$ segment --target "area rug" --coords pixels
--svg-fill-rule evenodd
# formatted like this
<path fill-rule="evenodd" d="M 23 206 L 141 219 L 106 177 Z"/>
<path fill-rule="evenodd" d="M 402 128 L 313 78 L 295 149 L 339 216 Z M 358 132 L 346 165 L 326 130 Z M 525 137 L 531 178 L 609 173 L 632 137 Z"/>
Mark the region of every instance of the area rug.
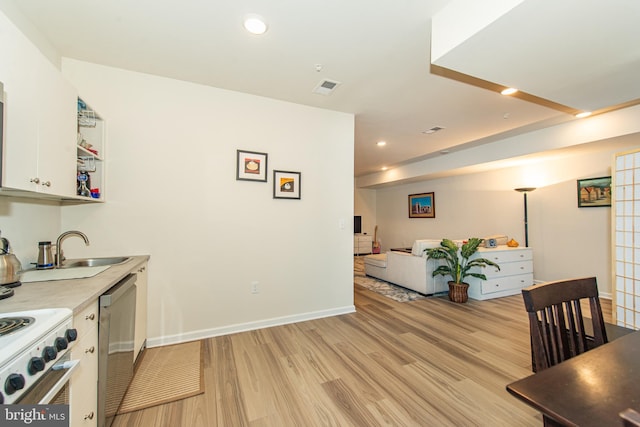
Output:
<path fill-rule="evenodd" d="M 203 369 L 203 352 L 200 340 L 181 344 L 147 349 L 143 354 L 143 358 L 137 369 L 119 410 L 118 414 L 131 412 L 197 395 L 204 392 Z"/>
<path fill-rule="evenodd" d="M 399 286 L 394 285 L 388 282 L 371 277 L 365 275 L 364 268 L 364 257 L 355 256 L 354 259 L 354 283 L 379 294 L 399 302 L 404 302 L 413 301 L 426 298 L 426 297 L 418 293 Z"/>

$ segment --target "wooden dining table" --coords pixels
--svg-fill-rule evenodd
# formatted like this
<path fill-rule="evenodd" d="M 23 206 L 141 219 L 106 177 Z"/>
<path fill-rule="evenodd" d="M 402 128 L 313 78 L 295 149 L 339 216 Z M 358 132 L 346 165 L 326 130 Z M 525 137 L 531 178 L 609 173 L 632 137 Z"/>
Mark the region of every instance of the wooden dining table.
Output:
<path fill-rule="evenodd" d="M 553 424 L 584 427 L 593 426 L 622 426 L 618 413 L 628 408 L 640 410 L 640 331 L 635 331 L 568 360 L 510 384 L 506 388 L 513 395 L 540 411 Z"/>

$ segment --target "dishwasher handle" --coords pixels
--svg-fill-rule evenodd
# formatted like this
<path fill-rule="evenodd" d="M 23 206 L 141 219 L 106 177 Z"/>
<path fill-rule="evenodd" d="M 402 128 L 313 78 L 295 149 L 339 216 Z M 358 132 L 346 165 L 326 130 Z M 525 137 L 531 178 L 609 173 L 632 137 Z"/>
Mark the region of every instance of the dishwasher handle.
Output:
<path fill-rule="evenodd" d="M 115 303 L 119 298 L 123 295 L 135 284 L 137 277 L 136 273 L 131 273 L 111 288 L 104 294 L 100 298 L 100 307 L 108 307 Z"/>

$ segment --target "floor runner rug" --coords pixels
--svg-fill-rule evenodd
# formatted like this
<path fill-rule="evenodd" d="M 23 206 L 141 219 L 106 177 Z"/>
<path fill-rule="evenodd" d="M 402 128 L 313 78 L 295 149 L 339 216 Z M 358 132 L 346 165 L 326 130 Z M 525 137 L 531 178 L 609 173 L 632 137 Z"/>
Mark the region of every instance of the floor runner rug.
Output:
<path fill-rule="evenodd" d="M 138 367 L 117 414 L 131 412 L 197 395 L 204 392 L 203 370 L 203 355 L 201 341 L 195 341 L 181 344 L 146 349 L 143 354 L 143 358 Z"/>

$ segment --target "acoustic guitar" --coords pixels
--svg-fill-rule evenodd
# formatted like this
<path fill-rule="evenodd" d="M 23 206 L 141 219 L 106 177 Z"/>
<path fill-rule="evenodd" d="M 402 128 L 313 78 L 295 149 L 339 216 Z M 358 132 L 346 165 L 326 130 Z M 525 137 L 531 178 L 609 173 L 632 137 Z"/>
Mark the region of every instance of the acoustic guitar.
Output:
<path fill-rule="evenodd" d="M 374 234 L 373 245 L 372 253 L 377 254 L 379 254 L 381 250 L 380 245 L 380 244 L 377 239 L 377 234 L 378 226 L 376 225 L 374 230 Z"/>

